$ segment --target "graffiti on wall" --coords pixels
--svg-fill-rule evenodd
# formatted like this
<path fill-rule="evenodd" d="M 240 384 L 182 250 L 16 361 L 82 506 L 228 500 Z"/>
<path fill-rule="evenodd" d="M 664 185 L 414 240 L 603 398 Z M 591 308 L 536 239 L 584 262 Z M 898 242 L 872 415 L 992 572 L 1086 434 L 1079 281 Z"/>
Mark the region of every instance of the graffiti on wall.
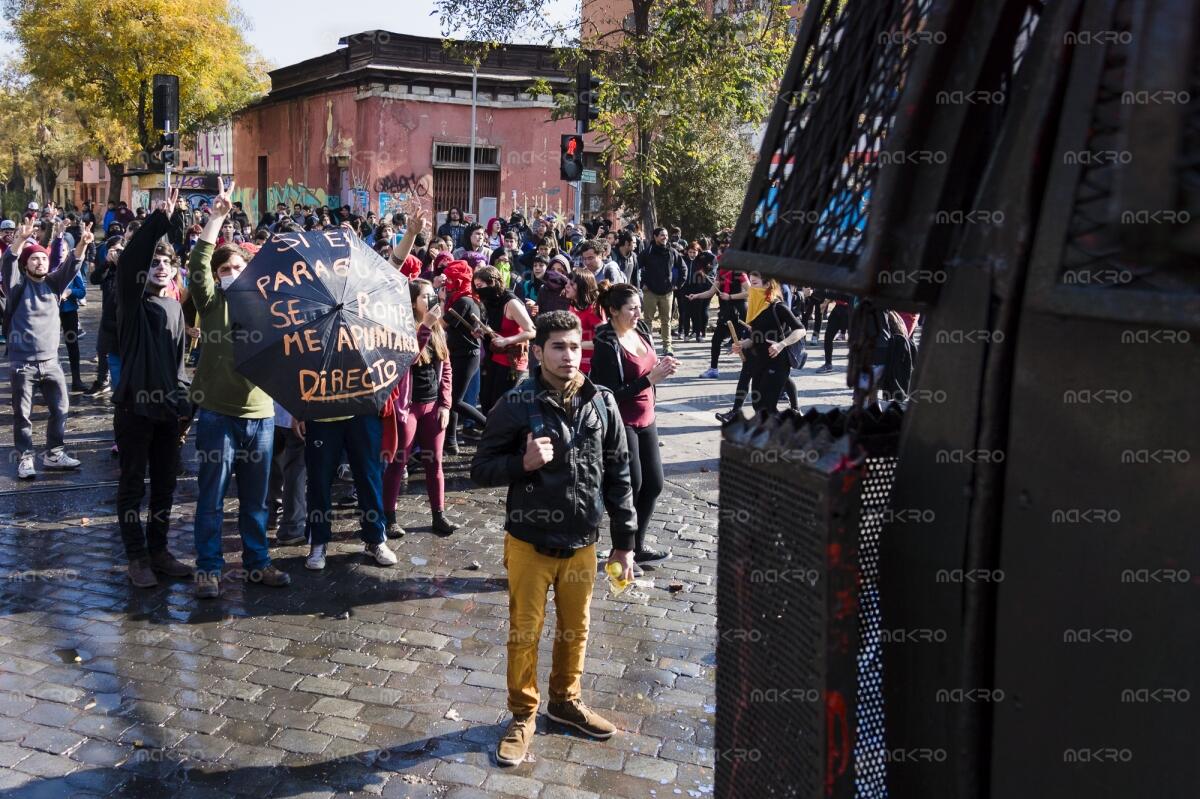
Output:
<path fill-rule="evenodd" d="M 408 194 L 418 197 L 425 197 L 431 194 L 431 187 L 432 181 L 430 176 L 418 177 L 415 173 L 403 174 L 397 172 L 378 179 L 375 188 L 376 192 L 384 192 L 390 194 Z"/>
<path fill-rule="evenodd" d="M 233 172 L 233 131 L 231 122 L 225 122 L 217 126 L 197 131 L 194 158 L 194 163 L 201 171 L 225 174 Z"/>
<path fill-rule="evenodd" d="M 335 210 L 341 206 L 341 199 L 336 195 L 330 196 L 324 188 L 311 188 L 302 184 L 295 183 L 292 179 L 288 179 L 287 183 L 283 185 L 276 183 L 269 187 L 266 206 L 270 209 L 281 203 L 286 203 L 289 207 L 298 204 L 309 206 L 324 206 Z"/>

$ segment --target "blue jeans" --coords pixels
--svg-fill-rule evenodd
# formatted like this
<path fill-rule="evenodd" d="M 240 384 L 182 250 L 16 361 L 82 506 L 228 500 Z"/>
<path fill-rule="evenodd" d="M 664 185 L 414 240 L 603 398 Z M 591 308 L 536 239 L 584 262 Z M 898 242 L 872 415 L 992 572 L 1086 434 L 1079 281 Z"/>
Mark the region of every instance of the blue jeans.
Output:
<path fill-rule="evenodd" d="M 477 406 L 479 398 L 481 383 L 481 375 L 482 369 L 477 369 L 474 373 L 463 396 L 463 401 L 473 406 Z M 479 426 L 469 417 L 465 417 L 463 427 L 468 428 Z M 485 348 L 481 357 L 486 357 L 487 353 Z M 484 409 L 483 413 L 486 414 L 489 409 Z"/>
<path fill-rule="evenodd" d="M 270 417 L 258 419 L 237 418 L 201 408 L 196 424 L 196 451 L 199 464 L 197 505 L 194 532 L 198 571 L 210 572 L 219 571 L 225 563 L 222 554 L 223 502 L 231 476 L 236 474 L 240 509 L 238 523 L 243 545 L 242 561 L 245 570 L 263 570 L 271 563 L 266 535 L 268 486 L 274 433 L 274 419 Z"/>
<path fill-rule="evenodd" d="M 332 422 L 310 421 L 306 423 L 305 462 L 308 477 L 307 494 L 309 544 L 328 544 L 331 538 L 332 507 L 331 486 L 344 450 L 353 476 L 362 517 L 361 539 L 369 545 L 386 541 L 382 491 L 383 462 L 381 455 L 382 433 L 381 418 L 373 415 L 360 415 L 346 420 Z"/>
<path fill-rule="evenodd" d="M 121 369 L 121 359 L 119 355 L 108 353 L 106 357 L 112 390 L 115 392 L 118 385 Z"/>

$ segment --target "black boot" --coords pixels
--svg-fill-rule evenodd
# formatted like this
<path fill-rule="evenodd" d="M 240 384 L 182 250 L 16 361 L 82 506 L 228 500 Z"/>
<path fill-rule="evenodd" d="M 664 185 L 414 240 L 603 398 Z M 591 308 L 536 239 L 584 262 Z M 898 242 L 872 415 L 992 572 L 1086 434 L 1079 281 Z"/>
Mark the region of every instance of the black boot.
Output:
<path fill-rule="evenodd" d="M 390 512 L 386 512 L 386 536 L 393 539 L 402 537 L 406 535 L 406 531 L 398 524 L 395 511 Z"/>
<path fill-rule="evenodd" d="M 443 511 L 433 511 L 433 521 L 432 528 L 434 533 L 443 536 L 449 536 L 457 530 L 457 526 L 448 521 L 445 516 Z"/>

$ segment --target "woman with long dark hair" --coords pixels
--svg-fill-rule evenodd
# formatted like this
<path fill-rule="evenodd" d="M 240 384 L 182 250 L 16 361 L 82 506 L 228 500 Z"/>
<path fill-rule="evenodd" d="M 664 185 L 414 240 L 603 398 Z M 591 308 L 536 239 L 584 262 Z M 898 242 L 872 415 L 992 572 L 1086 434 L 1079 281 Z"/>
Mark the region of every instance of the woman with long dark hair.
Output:
<path fill-rule="evenodd" d="M 445 238 L 449 238 L 452 243 L 451 250 L 459 247 L 466 228 L 461 211 L 457 207 L 453 207 L 448 210 L 446 221 L 437 229 L 437 236 Z"/>
<path fill-rule="evenodd" d="M 445 493 L 442 457 L 445 432 L 449 423 L 453 380 L 450 356 L 436 292 L 430 282 L 419 278 L 410 281 L 409 286 L 415 323 L 430 328 L 429 339 L 410 368 L 411 380 L 411 398 L 404 424 L 402 446 L 384 471 L 384 511 L 389 529 L 396 525 L 396 503 L 414 440 L 420 447 L 420 456 L 424 465 L 426 488 L 432 512 L 432 528 L 437 535 L 449 535 L 457 529 L 444 516 Z"/>
<path fill-rule="evenodd" d="M 535 336 L 533 323 L 522 301 L 504 286 L 500 272 L 492 266 L 481 266 L 474 271 L 473 280 L 476 295 L 480 298 L 486 318 L 485 323 L 497 334 L 488 343 L 490 353 L 483 372 L 480 393 L 480 404 L 484 414 L 488 413 L 499 398 L 526 376 L 529 362 L 528 344 Z"/>
<path fill-rule="evenodd" d="M 588 269 L 573 269 L 567 284 L 564 288 L 562 294 L 570 303 L 569 310 L 580 319 L 582 330 L 582 355 L 580 370 L 583 374 L 590 374 L 591 362 L 595 347 L 594 343 L 596 330 L 605 320 L 604 312 L 599 302 L 599 293 L 594 276 Z"/>
<path fill-rule="evenodd" d="M 590 377 L 594 383 L 608 387 L 613 391 L 624 423 L 629 448 L 631 480 L 638 521 L 634 557 L 635 564 L 644 564 L 669 558 L 670 553 L 645 546 L 644 538 L 659 495 L 664 485 L 655 418 L 656 385 L 675 374 L 679 363 L 673 356 L 657 357 L 649 326 L 642 319 L 641 296 L 637 288 L 622 282 L 600 290 L 599 302 L 610 320 L 596 329 Z"/>

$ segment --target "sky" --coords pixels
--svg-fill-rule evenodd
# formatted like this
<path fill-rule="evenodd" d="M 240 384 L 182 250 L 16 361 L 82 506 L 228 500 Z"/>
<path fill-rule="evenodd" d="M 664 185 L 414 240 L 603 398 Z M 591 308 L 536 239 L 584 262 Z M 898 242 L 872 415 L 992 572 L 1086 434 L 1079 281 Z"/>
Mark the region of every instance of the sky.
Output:
<path fill-rule="evenodd" d="M 367 0 L 363 2 L 346 2 L 323 0 L 240 0 L 240 5 L 254 27 L 244 35 L 274 67 L 285 66 L 337 50 L 337 41 L 343 36 L 377 29 L 408 34 L 435 37 L 441 36 L 440 20 L 433 14 L 434 0 Z M 566 18 L 578 13 L 579 0 L 551 0 L 556 14 Z"/>

